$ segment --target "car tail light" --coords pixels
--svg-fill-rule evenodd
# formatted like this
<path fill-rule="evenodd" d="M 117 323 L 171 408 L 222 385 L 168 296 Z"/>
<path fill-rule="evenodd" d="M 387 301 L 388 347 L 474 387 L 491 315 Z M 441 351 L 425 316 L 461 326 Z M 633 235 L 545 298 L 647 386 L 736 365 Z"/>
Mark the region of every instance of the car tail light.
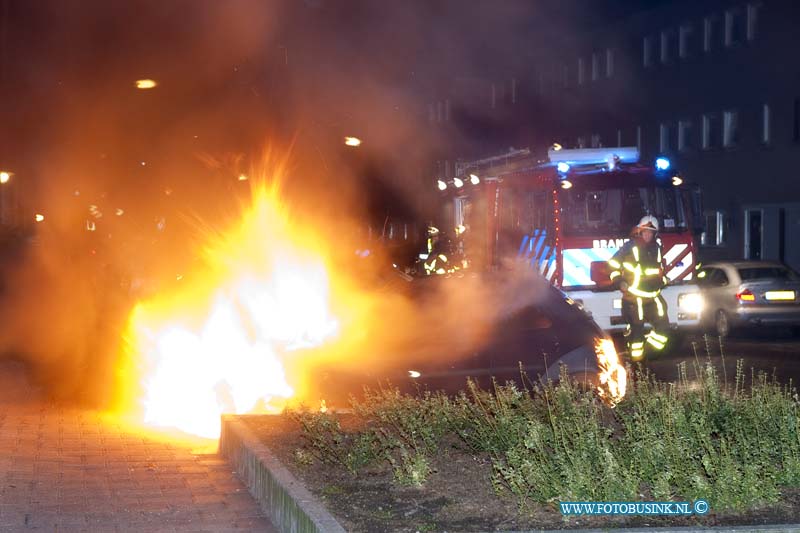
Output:
<path fill-rule="evenodd" d="M 736 294 L 736 298 L 738 302 L 747 303 L 755 301 L 755 296 L 748 288 Z"/>

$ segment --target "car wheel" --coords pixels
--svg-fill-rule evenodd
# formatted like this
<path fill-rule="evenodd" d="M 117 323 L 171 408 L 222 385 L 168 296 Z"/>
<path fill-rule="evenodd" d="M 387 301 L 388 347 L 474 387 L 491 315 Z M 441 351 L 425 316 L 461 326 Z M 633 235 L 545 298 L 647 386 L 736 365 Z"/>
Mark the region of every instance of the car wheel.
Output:
<path fill-rule="evenodd" d="M 715 317 L 715 330 L 717 335 L 721 337 L 728 337 L 730 334 L 731 325 L 730 327 L 730 321 L 726 313 L 722 310 L 717 310 Z"/>

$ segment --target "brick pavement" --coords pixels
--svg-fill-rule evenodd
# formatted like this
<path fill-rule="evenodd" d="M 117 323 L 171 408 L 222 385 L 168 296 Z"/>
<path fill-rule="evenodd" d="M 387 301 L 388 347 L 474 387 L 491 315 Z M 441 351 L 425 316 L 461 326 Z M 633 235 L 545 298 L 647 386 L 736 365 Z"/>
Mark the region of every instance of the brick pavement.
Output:
<path fill-rule="evenodd" d="M 185 445 L 154 440 L 127 430 L 97 413 L 59 406 L 45 401 L 42 393 L 29 384 L 23 364 L 0 360 L 0 531 L 22 531 L 33 530 L 57 532 L 77 531 L 108 532 L 114 531 L 171 532 L 276 531 L 226 462 L 217 454 L 195 454 Z"/>

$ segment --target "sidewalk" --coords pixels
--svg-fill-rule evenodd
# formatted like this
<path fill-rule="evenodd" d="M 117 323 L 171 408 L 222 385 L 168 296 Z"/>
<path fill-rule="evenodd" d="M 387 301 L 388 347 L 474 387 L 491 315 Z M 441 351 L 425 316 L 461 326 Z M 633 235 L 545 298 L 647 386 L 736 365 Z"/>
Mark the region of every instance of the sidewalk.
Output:
<path fill-rule="evenodd" d="M 42 401 L 40 393 L 28 384 L 24 365 L 0 360 L 0 531 L 110 531 L 165 532 L 276 531 L 226 461 L 216 454 L 198 455 L 183 446 L 155 441 L 126 431 L 95 413 L 59 407 Z"/>

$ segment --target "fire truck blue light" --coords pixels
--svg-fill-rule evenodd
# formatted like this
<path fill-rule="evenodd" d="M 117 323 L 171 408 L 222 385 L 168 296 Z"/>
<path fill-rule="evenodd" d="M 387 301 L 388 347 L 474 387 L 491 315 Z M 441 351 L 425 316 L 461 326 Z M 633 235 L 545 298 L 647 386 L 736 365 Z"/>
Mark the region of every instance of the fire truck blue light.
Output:
<path fill-rule="evenodd" d="M 657 170 L 664 171 L 668 170 L 670 167 L 670 162 L 667 158 L 661 157 L 660 157 L 656 159 L 655 165 Z"/>
<path fill-rule="evenodd" d="M 568 172 L 570 168 L 569 164 L 565 162 L 560 162 L 557 164 L 557 168 L 558 172 L 564 174 Z"/>

